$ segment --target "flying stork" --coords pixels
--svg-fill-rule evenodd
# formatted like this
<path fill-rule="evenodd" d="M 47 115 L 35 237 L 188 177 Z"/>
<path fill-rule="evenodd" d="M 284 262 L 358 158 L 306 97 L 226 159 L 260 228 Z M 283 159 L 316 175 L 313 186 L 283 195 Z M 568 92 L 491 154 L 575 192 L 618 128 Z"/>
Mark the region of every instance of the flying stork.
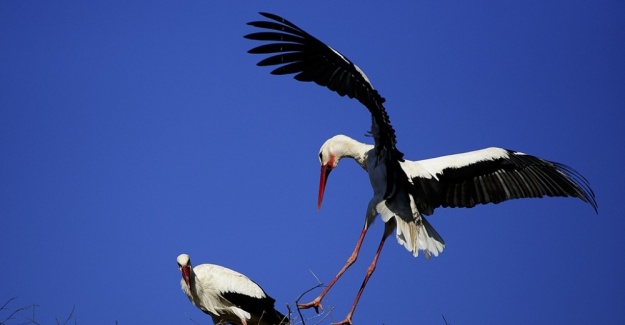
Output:
<path fill-rule="evenodd" d="M 295 74 L 295 80 L 308 82 L 313 81 L 343 96 L 356 99 L 368 109 L 373 118 L 370 133 L 374 140 L 374 145 L 362 143 L 344 135 L 334 136 L 323 144 L 319 153 L 321 169 L 318 203 L 320 209 L 328 176 L 343 157 L 352 158 L 368 173 L 374 194 L 367 207 L 364 226 L 353 252 L 344 266 L 318 297 L 309 303 L 298 305 L 300 309 L 314 307 L 318 312 L 322 299 L 344 272 L 355 262 L 369 226 L 379 214 L 386 225 L 377 251 L 350 310 L 345 319 L 337 324 L 350 324 L 358 301 L 374 269 L 386 238 L 395 230 L 397 241 L 416 257 L 421 249 L 427 258 L 438 255 L 444 248 L 445 242 L 424 217 L 432 214 L 437 207 L 460 207 L 471 208 L 478 204 L 497 203 L 516 198 L 575 197 L 589 203 L 597 213 L 597 202 L 588 182 L 583 176 L 568 166 L 512 150 L 493 147 L 475 151 L 417 161 L 404 160 L 403 153 L 397 149 L 395 133 L 383 104 L 386 100 L 374 89 L 364 72 L 346 57 L 284 18 L 268 13 L 259 13 L 270 21 L 255 21 L 247 24 L 266 31 L 245 35 L 248 39 L 271 42 L 247 51 L 253 54 L 269 54 L 273 55 L 256 64 L 260 66 L 279 65 L 271 73 L 277 75 Z"/>
<path fill-rule="evenodd" d="M 261 287 L 244 275 L 235 271 L 218 265 L 204 264 L 192 267 L 189 255 L 183 253 L 177 257 L 178 266 L 182 275 L 181 286 L 183 291 L 194 305 L 211 316 L 215 324 L 258 325 L 285 325 L 289 324 L 288 318 L 274 308 L 274 299 L 267 295 Z"/>

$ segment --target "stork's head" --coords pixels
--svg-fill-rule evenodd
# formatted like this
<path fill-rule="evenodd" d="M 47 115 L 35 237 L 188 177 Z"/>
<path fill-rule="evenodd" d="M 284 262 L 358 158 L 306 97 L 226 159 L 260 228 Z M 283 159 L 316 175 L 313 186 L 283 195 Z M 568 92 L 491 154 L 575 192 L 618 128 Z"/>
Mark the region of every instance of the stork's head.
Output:
<path fill-rule="evenodd" d="M 355 141 L 355 140 L 343 135 L 336 135 L 325 142 L 321 147 L 319 153 L 319 159 L 321 167 L 320 181 L 318 199 L 318 209 L 320 209 L 322 203 L 326 182 L 331 171 L 338 166 L 340 159 L 346 156 L 349 156 L 350 150 L 350 144 Z"/>
<path fill-rule="evenodd" d="M 320 209 L 327 179 L 331 171 L 337 167 L 340 160 L 345 157 L 352 158 L 364 169 L 367 170 L 366 163 L 368 152 L 374 148 L 373 146 L 362 143 L 344 135 L 336 135 L 325 142 L 321 147 L 319 153 L 319 158 L 321 166 L 320 184 L 319 188 L 318 203 L 318 209 Z"/>
<path fill-rule="evenodd" d="M 182 276 L 187 286 L 190 286 L 190 280 L 192 269 L 192 267 L 189 255 L 185 254 L 180 254 L 177 258 L 178 267 L 182 274 Z"/>

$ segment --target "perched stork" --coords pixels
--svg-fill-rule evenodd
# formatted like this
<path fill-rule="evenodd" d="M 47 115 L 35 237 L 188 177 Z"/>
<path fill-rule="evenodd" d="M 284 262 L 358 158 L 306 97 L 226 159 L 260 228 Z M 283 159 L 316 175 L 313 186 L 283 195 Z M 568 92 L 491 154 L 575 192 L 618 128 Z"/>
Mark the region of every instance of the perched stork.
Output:
<path fill-rule="evenodd" d="M 403 153 L 396 148 L 395 133 L 383 104 L 385 100 L 374 88 L 364 73 L 346 57 L 287 20 L 274 14 L 262 13 L 269 21 L 255 21 L 247 24 L 261 29 L 270 30 L 246 35 L 248 39 L 272 42 L 254 48 L 248 53 L 273 55 L 259 62 L 259 66 L 280 65 L 270 73 L 277 75 L 296 74 L 294 78 L 299 81 L 314 82 L 344 96 L 355 98 L 368 109 L 372 117 L 371 135 L 374 140 L 374 145 L 365 144 L 343 135 L 338 135 L 326 141 L 322 146 L 319 153 L 321 173 L 318 202 L 320 208 L 328 175 L 337 167 L 340 159 L 347 157 L 355 160 L 368 173 L 374 194 L 367 207 L 364 227 L 357 242 L 355 249 L 345 265 L 319 296 L 309 303 L 297 306 L 301 308 L 322 308 L 321 300 L 339 278 L 355 261 L 369 226 L 379 214 L 386 225 L 377 251 L 351 308 L 345 319 L 337 324 L 351 324 L 351 319 L 360 297 L 375 268 L 385 240 L 395 229 L 397 241 L 416 257 L 421 249 L 426 257 L 437 256 L 445 246 L 444 241 L 424 217 L 432 214 L 437 207 L 460 207 L 471 208 L 478 204 L 497 203 L 516 198 L 565 197 L 576 197 L 590 204 L 597 212 L 597 204 L 593 193 L 586 179 L 570 167 L 516 151 L 499 148 L 491 148 L 419 161 L 403 160 Z"/>
<path fill-rule="evenodd" d="M 274 299 L 267 295 L 261 287 L 244 275 L 232 270 L 218 265 L 204 264 L 192 267 L 189 255 L 183 253 L 177 257 L 178 266 L 182 275 L 181 286 L 183 291 L 194 305 L 211 316 L 215 324 L 257 325 L 285 325 L 289 324 L 288 318 L 274 308 Z"/>

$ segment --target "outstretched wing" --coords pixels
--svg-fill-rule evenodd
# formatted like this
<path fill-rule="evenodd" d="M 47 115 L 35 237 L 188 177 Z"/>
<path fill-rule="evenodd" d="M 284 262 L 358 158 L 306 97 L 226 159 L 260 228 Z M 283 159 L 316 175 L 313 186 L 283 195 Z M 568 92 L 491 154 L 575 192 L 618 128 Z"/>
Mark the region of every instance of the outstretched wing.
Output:
<path fill-rule="evenodd" d="M 259 62 L 258 66 L 268 66 L 279 65 L 271 73 L 276 75 L 295 74 L 295 80 L 308 82 L 312 81 L 337 93 L 341 96 L 355 98 L 367 108 L 372 116 L 372 127 L 371 131 L 376 143 L 376 152 L 379 157 L 385 156 L 397 160 L 403 160 L 403 154 L 396 149 L 396 140 L 395 133 L 383 104 L 385 100 L 374 88 L 362 70 L 346 57 L 284 18 L 273 14 L 259 13 L 272 21 L 255 21 L 247 24 L 262 29 L 270 30 L 246 35 L 245 38 L 271 42 L 254 48 L 247 52 L 254 54 L 270 54 L 274 55 Z"/>
<path fill-rule="evenodd" d="M 486 149 L 413 162 L 406 162 L 402 166 L 413 182 L 411 192 L 421 213 L 430 215 L 436 207 L 472 207 L 477 204 L 498 203 L 508 200 L 520 198 L 563 197 L 576 197 L 592 205 L 596 213 L 598 208 L 595 196 L 587 180 L 573 169 L 565 165 L 515 151 L 499 148 L 488 148 Z"/>

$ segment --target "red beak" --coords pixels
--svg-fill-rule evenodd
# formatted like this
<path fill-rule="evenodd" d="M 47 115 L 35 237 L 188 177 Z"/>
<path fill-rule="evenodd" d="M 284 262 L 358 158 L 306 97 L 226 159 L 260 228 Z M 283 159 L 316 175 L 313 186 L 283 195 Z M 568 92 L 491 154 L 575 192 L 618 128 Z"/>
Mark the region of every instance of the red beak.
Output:
<path fill-rule="evenodd" d="M 318 199 L 318 209 L 319 211 L 322 203 L 326 182 L 329 175 L 332 170 L 332 167 L 328 165 L 322 165 L 321 168 L 320 181 Z"/>
<path fill-rule="evenodd" d="M 190 275 L 191 269 L 190 271 L 190 266 L 182 266 L 181 271 L 182 272 L 182 276 L 188 287 L 189 286 L 190 288 Z"/>

